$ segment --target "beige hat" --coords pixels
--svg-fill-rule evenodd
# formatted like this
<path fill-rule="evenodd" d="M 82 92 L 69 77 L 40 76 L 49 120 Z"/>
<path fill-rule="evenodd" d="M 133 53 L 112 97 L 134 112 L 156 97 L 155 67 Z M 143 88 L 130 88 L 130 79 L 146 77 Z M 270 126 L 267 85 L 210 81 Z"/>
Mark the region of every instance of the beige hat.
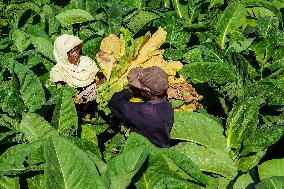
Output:
<path fill-rule="evenodd" d="M 129 71 L 128 76 L 128 83 L 135 87 L 141 89 L 145 91 L 149 91 L 151 94 L 156 95 L 161 95 L 165 93 L 168 87 L 168 76 L 166 72 L 162 69 L 156 66 L 152 66 L 154 67 L 143 68 L 141 67 L 135 68 Z"/>

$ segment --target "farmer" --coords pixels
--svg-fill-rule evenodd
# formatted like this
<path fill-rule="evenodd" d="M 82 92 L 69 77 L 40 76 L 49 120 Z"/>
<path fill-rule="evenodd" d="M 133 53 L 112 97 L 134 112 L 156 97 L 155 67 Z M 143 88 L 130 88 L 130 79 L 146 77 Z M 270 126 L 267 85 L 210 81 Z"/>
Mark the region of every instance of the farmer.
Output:
<path fill-rule="evenodd" d="M 149 139 L 154 144 L 159 147 L 170 147 L 170 131 L 173 125 L 174 114 L 172 106 L 166 97 L 166 93 L 168 86 L 168 75 L 160 67 L 152 66 L 154 67 L 143 68 L 142 67 L 131 69 L 128 75 L 128 81 L 130 85 L 129 89 L 118 92 L 113 95 L 109 103 L 110 108 L 115 117 L 130 124 L 131 130 L 135 132 L 139 133 Z M 143 99 L 143 102 L 136 103 L 128 101 L 133 97 L 139 97 Z"/>
<path fill-rule="evenodd" d="M 50 73 L 50 79 L 59 86 L 65 84 L 78 89 L 78 95 L 75 100 L 75 103 L 79 104 L 94 101 L 96 98 L 96 88 L 99 83 L 103 80 L 103 76 L 100 75 L 100 80 L 98 77 L 99 69 L 94 61 L 90 57 L 84 56 L 80 56 L 80 50 L 83 45 L 83 41 L 77 37 L 72 35 L 63 34 L 56 39 L 54 43 L 54 49 L 53 53 L 57 64 L 53 67 Z"/>

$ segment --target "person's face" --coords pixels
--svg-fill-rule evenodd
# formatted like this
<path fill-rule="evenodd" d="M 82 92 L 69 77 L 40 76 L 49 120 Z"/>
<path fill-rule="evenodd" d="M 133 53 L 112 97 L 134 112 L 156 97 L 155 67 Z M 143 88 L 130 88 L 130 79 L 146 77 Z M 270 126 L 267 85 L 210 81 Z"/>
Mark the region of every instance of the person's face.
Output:
<path fill-rule="evenodd" d="M 79 63 L 80 57 L 80 46 L 76 46 L 76 47 L 72 49 L 72 50 L 68 52 L 68 61 L 72 64 L 78 65 L 77 64 Z"/>

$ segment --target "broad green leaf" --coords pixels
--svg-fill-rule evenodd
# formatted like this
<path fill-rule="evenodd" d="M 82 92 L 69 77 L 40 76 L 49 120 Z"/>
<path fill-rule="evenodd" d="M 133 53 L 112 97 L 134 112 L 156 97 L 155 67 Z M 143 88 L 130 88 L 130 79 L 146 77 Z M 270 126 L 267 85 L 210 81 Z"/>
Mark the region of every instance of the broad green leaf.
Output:
<path fill-rule="evenodd" d="M 258 165 L 258 164 L 265 155 L 267 151 L 265 148 L 264 150 L 262 150 L 252 155 L 248 156 L 241 157 L 236 163 L 239 171 L 246 172 L 252 169 L 256 166 Z"/>
<path fill-rule="evenodd" d="M 15 175 L 24 172 L 25 170 L 32 169 L 41 164 L 45 162 L 44 155 L 44 145 L 46 141 L 44 140 L 39 140 L 26 144 L 21 144 L 11 147 L 0 156 L 0 175 Z"/>
<path fill-rule="evenodd" d="M 24 111 L 26 110 L 26 108 L 22 99 L 19 93 L 20 93 L 18 90 L 18 84 L 15 78 L 15 76 L 13 76 L 11 80 L 4 82 L 0 85 L 0 96 L 1 108 L 3 112 L 6 112 L 11 115 L 20 114 Z"/>
<path fill-rule="evenodd" d="M 56 17 L 59 21 L 63 27 L 77 23 L 81 23 L 93 20 L 94 19 L 92 15 L 88 12 L 84 10 L 78 9 L 74 9 L 72 10 L 68 10 L 57 15 L 56 16 Z"/>
<path fill-rule="evenodd" d="M 72 98 L 74 92 L 71 88 L 67 87 L 64 87 L 58 90 L 59 94 L 56 97 L 55 101 L 56 105 L 52 118 L 51 125 L 57 129 L 60 134 L 63 134 L 68 135 L 74 132 L 78 127 L 78 120 L 77 113 L 74 102 Z"/>
<path fill-rule="evenodd" d="M 156 14 L 152 12 L 146 11 L 140 10 L 142 11 L 138 11 L 137 14 L 133 15 L 127 24 L 127 28 L 134 34 L 135 34 L 145 25 L 151 21 L 160 17 Z"/>
<path fill-rule="evenodd" d="M 238 3 L 233 3 L 226 7 L 226 8 L 219 19 L 217 24 L 216 29 L 219 34 L 217 41 L 221 48 L 224 49 L 225 47 L 226 42 L 227 38 L 227 35 L 232 33 L 237 29 L 243 25 L 246 18 L 246 10 L 244 6 L 242 4 Z"/>
<path fill-rule="evenodd" d="M 22 116 L 22 120 L 20 126 L 19 125 L 19 130 L 23 133 L 24 133 L 25 138 L 27 138 L 29 142 L 31 142 L 41 138 L 46 138 L 51 136 L 55 136 L 58 134 L 56 130 L 42 117 L 37 114 L 33 113 L 24 113 Z"/>
<path fill-rule="evenodd" d="M 117 35 L 121 32 L 118 30 L 120 30 L 122 23 L 123 18 L 123 14 L 122 5 L 118 3 L 115 3 L 108 9 L 107 13 L 108 19 L 107 19 L 109 27 L 108 28 L 108 34 L 113 34 Z"/>
<path fill-rule="evenodd" d="M 24 31 L 28 34 L 30 34 L 30 36 L 37 37 L 46 38 L 44 39 L 49 38 L 48 34 L 45 32 L 44 28 L 41 24 L 31 25 L 33 24 L 29 24 L 25 26 Z"/>
<path fill-rule="evenodd" d="M 284 158 L 280 159 L 274 159 L 266 161 L 260 165 L 258 166 L 258 170 L 259 178 L 262 180 L 266 178 L 272 177 L 275 176 L 283 176 L 284 178 Z"/>
<path fill-rule="evenodd" d="M 284 176 L 276 176 L 274 177 L 266 178 L 256 185 L 256 189 L 282 189 L 284 186 Z"/>
<path fill-rule="evenodd" d="M 252 46 L 252 50 L 254 50 L 256 55 L 256 59 L 261 63 L 261 67 L 262 66 L 266 65 L 269 61 L 274 55 L 276 50 L 277 50 L 277 47 L 281 45 L 282 47 L 284 44 L 284 35 L 282 31 L 278 29 L 272 29 L 268 31 L 267 37 L 258 43 L 256 43 Z"/>
<path fill-rule="evenodd" d="M 12 38 L 16 47 L 19 52 L 23 52 L 31 43 L 29 34 L 28 34 L 23 31 L 19 29 L 16 29 L 12 34 Z"/>
<path fill-rule="evenodd" d="M 6 59 L 4 63 L 12 73 L 13 71 L 17 76 L 19 81 L 20 89 L 21 96 L 23 100 L 25 105 L 29 110 L 31 112 L 33 112 L 41 107 L 45 102 L 45 94 L 42 86 L 39 80 L 35 74 L 29 69 L 23 65 L 12 59 Z"/>
<path fill-rule="evenodd" d="M 43 174 L 39 174 L 37 175 L 27 179 L 28 187 L 30 189 L 41 189 L 46 188 L 45 185 L 44 179 L 44 175 Z"/>
<path fill-rule="evenodd" d="M 102 189 L 107 188 L 107 186 L 99 175 L 95 165 L 85 152 L 73 144 L 63 137 L 56 137 L 47 141 L 44 152 L 46 161 L 45 174 L 44 173 L 45 178 L 46 188 L 56 188 L 73 189 L 90 188 L 95 189 L 97 188 Z"/>
<path fill-rule="evenodd" d="M 148 150 L 148 151 L 155 150 L 157 147 L 154 146 L 147 138 L 140 134 L 133 132 L 132 131 L 123 145 L 123 149 L 124 151 L 128 151 L 138 146 L 146 146 Z"/>
<path fill-rule="evenodd" d="M 224 150 L 222 150 L 211 148 L 207 148 L 204 146 L 189 142 L 182 142 L 180 143 L 173 148 L 175 148 L 183 154 L 190 158 L 193 162 L 199 166 L 202 171 L 204 171 L 221 175 L 228 178 L 233 178 L 236 174 L 237 173 L 237 169 L 232 159 L 230 158 L 228 153 L 224 152 Z"/>
<path fill-rule="evenodd" d="M 257 152 L 262 150 L 272 145 L 278 141 L 283 135 L 284 137 L 284 125 L 283 120 L 279 120 L 278 123 L 277 123 L 270 125 L 265 125 L 256 130 L 256 132 L 251 134 L 251 135 L 244 140 L 244 146 L 245 146 L 242 152 L 241 151 L 242 155 L 245 155 L 251 152 Z"/>
<path fill-rule="evenodd" d="M 200 83 L 204 83 L 213 80 L 219 84 L 235 81 L 237 80 L 234 68 L 225 64 L 217 62 L 202 62 L 198 63 L 186 64 L 180 72 L 180 74 L 186 78 L 189 78 L 194 81 Z"/>
<path fill-rule="evenodd" d="M 107 165 L 108 165 L 106 172 L 106 176 L 110 179 L 110 188 L 113 189 L 123 189 L 127 187 L 128 187 L 131 182 L 132 178 L 138 171 L 141 167 L 146 159 L 148 155 L 148 154 L 147 150 L 145 146 L 139 146 L 130 150 L 126 151 L 116 156 L 109 161 Z"/>
<path fill-rule="evenodd" d="M 179 0 L 173 0 L 172 2 L 175 8 L 176 12 L 180 18 L 185 19 L 185 21 L 189 21 L 188 5 L 186 4 L 184 5 L 179 2 Z"/>
<path fill-rule="evenodd" d="M 50 13 L 50 14 L 45 15 L 46 21 L 48 25 L 48 35 L 51 35 L 57 32 L 60 26 L 60 22 L 59 21 L 54 14 Z"/>
<path fill-rule="evenodd" d="M 223 134 L 223 129 L 221 125 L 216 121 L 211 118 L 207 115 L 199 113 L 194 112 L 190 112 L 176 111 L 174 115 L 174 125 L 171 131 L 170 135 L 172 139 L 176 139 L 190 141 L 198 144 L 203 145 L 211 149 L 211 148 L 218 149 L 222 151 L 226 151 L 226 140 Z"/>
<path fill-rule="evenodd" d="M 180 152 L 180 150 L 177 150 L 174 146 L 173 148 L 163 149 L 161 149 L 161 152 L 165 153 L 170 160 L 173 161 L 176 166 L 177 166 L 193 178 L 198 182 L 202 183 L 202 184 L 206 185 L 208 184 L 208 180 L 206 176 L 202 173 L 199 167 L 188 157 Z"/>
<path fill-rule="evenodd" d="M 19 178 L 20 177 L 14 177 L 0 176 L 0 188 L 3 189 L 20 189 Z"/>
<path fill-rule="evenodd" d="M 122 1 L 126 4 L 137 8 L 140 9 L 145 5 L 145 1 L 143 0 L 124 0 Z"/>
<path fill-rule="evenodd" d="M 260 18 L 257 20 L 257 24 L 256 31 L 260 34 L 261 34 L 262 37 L 265 38 L 268 36 L 270 30 L 276 27 L 277 27 L 276 24 L 276 19 L 270 16 L 271 17 L 264 17 Z"/>
<path fill-rule="evenodd" d="M 227 121 L 227 129 L 226 133 L 227 137 L 227 147 L 232 148 L 240 148 L 242 144 L 242 141 L 252 133 L 256 129 L 258 122 L 258 115 L 260 107 L 260 105 L 264 103 L 263 99 L 259 97 L 253 97 L 249 98 L 244 100 L 246 101 L 239 101 L 233 108 L 230 112 Z"/>
<path fill-rule="evenodd" d="M 248 88 L 247 93 L 246 91 L 246 96 L 248 97 L 252 96 L 250 97 L 258 96 L 263 98 L 267 100 L 268 105 L 279 105 L 283 106 L 284 104 L 284 92 L 279 87 L 269 80 L 264 80 L 262 81 L 256 82 Z"/>
<path fill-rule="evenodd" d="M 53 45 L 51 41 L 47 38 L 39 37 L 33 37 L 33 36 L 30 38 L 37 51 L 43 55 L 51 60 L 55 61 L 53 54 Z"/>
<path fill-rule="evenodd" d="M 218 62 L 226 64 L 228 64 L 228 61 L 224 51 L 215 43 L 207 43 L 209 42 L 202 44 L 201 43 L 200 47 L 199 47 L 202 53 L 204 62 Z"/>
<path fill-rule="evenodd" d="M 1 39 L 0 44 L 0 50 L 2 50 L 9 46 L 12 42 L 13 41 L 9 38 L 7 37 L 3 39 Z"/>
<path fill-rule="evenodd" d="M 161 27 L 167 32 L 166 43 L 169 43 L 169 45 L 177 48 L 178 49 L 182 50 L 186 48 L 191 36 L 191 33 L 184 30 L 184 27 L 180 19 L 174 12 L 166 12 L 159 16 L 161 17 L 154 20 L 153 21 L 153 26 L 158 27 L 156 28 Z"/>
<path fill-rule="evenodd" d="M 162 153 L 157 150 L 157 151 L 150 154 L 147 169 L 143 172 L 141 172 L 141 175 L 137 175 L 138 180 L 135 184 L 136 188 L 141 189 L 155 188 L 159 189 L 166 188 L 170 188 L 171 185 L 174 185 L 175 187 L 180 186 L 178 187 L 182 186 L 185 188 L 190 188 L 192 189 L 201 188 L 200 185 L 194 184 L 191 182 L 184 179 L 185 178 L 189 180 L 191 179 L 189 175 L 188 175 L 181 169 L 172 161 L 169 158 L 169 157 Z"/>
<path fill-rule="evenodd" d="M 247 188 L 249 189 L 249 185 L 252 185 L 254 182 L 250 175 L 248 174 L 250 173 L 245 173 L 247 174 L 244 174 L 238 177 L 236 181 L 233 186 L 233 189 L 247 189 Z"/>

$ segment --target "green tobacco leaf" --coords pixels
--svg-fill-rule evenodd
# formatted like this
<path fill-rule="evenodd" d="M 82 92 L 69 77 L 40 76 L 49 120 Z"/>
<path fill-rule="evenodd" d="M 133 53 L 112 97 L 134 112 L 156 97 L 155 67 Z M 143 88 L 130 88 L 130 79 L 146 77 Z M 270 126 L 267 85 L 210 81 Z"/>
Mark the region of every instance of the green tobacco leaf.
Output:
<path fill-rule="evenodd" d="M 180 143 L 173 148 L 175 148 L 183 154 L 190 158 L 193 162 L 199 166 L 202 171 L 204 171 L 221 175 L 225 177 L 231 178 L 235 176 L 237 172 L 237 169 L 232 159 L 230 158 L 228 153 L 224 152 L 224 150 L 215 149 L 211 148 L 211 149 L 194 143 L 188 142 L 182 142 Z"/>
<path fill-rule="evenodd" d="M 237 162 L 237 166 L 239 171 L 246 172 L 250 170 L 256 166 L 257 166 L 261 159 L 263 158 L 267 151 L 266 149 L 263 150 L 258 152 L 252 155 L 248 156 L 241 157 Z"/>
<path fill-rule="evenodd" d="M 171 148 L 165 149 L 160 150 L 166 154 L 175 164 L 177 166 L 181 169 L 188 174 L 198 182 L 202 183 L 202 184 L 206 185 L 208 184 L 208 180 L 206 176 L 204 175 L 203 174 L 198 166 L 187 156 L 181 153 L 181 151 L 176 149 L 175 147 Z"/>
<path fill-rule="evenodd" d="M 114 3 L 108 10 L 107 12 L 108 18 L 108 23 L 109 27 L 108 30 L 108 34 L 113 34 L 117 35 L 121 32 L 119 31 L 121 27 L 123 14 L 122 5 L 118 3 Z"/>
<path fill-rule="evenodd" d="M 127 187 L 128 187 L 131 182 L 132 178 L 142 166 L 148 155 L 148 154 L 147 150 L 145 146 L 139 146 L 131 150 L 125 151 L 122 153 L 116 156 L 109 161 L 107 165 L 108 165 L 106 172 L 106 176 L 110 179 L 110 189 L 123 189 Z"/>
<path fill-rule="evenodd" d="M 217 41 L 221 48 L 224 49 L 225 47 L 227 35 L 233 33 L 233 32 L 244 24 L 246 17 L 246 10 L 244 6 L 242 4 L 238 3 L 233 3 L 229 5 L 222 14 L 218 21 L 216 28 L 219 34 Z"/>
<path fill-rule="evenodd" d="M 169 43 L 169 45 L 175 47 L 180 50 L 186 49 L 188 41 L 190 40 L 191 34 L 190 32 L 184 31 L 184 27 L 180 19 L 174 12 L 165 12 L 164 14 L 160 15 L 161 17 L 157 19 L 153 20 L 153 26 L 158 27 L 156 28 L 161 27 L 167 32 L 166 43 Z"/>
<path fill-rule="evenodd" d="M 270 30 L 277 27 L 276 24 L 276 19 L 274 17 L 268 16 L 270 17 L 264 17 L 260 18 L 257 20 L 257 24 L 256 31 L 264 38 L 266 38 L 268 35 Z"/>
<path fill-rule="evenodd" d="M 19 29 L 18 29 L 14 31 L 13 30 L 12 37 L 12 38 L 16 47 L 19 52 L 23 52 L 31 43 L 29 36 L 30 36 L 30 35 Z"/>
<path fill-rule="evenodd" d="M 189 21 L 189 14 L 188 5 L 186 4 L 184 5 L 179 2 L 179 0 L 173 0 L 172 2 L 175 8 L 176 12 L 180 18 L 185 19 L 185 21 Z"/>
<path fill-rule="evenodd" d="M 218 149 L 222 151 L 226 151 L 226 140 L 223 134 L 223 128 L 219 123 L 208 116 L 204 114 L 194 112 L 190 112 L 176 111 L 174 119 L 175 120 L 174 125 L 170 134 L 172 139 L 177 139 L 184 140 L 197 143 L 205 146 L 209 148 L 213 148 Z"/>
<path fill-rule="evenodd" d="M 45 15 L 46 21 L 48 25 L 48 35 L 51 35 L 57 32 L 60 26 L 60 22 L 59 21 L 54 14 L 50 13 L 50 14 Z"/>
<path fill-rule="evenodd" d="M 284 125 L 283 120 L 280 120 L 278 123 L 267 126 L 263 126 L 257 130 L 256 131 L 256 132 L 252 134 L 247 138 L 244 140 L 244 144 L 245 146 L 241 154 L 244 155 L 245 155 L 251 152 L 257 152 L 262 150 L 272 145 L 278 141 L 283 135 L 284 137 Z"/>
<path fill-rule="evenodd" d="M 256 189 L 282 189 L 284 186 L 284 176 L 278 176 L 267 178 L 263 180 L 258 184 L 256 185 Z"/>
<path fill-rule="evenodd" d="M 127 28 L 134 34 L 135 34 L 145 25 L 151 21 L 160 17 L 157 14 L 147 11 L 140 10 L 142 11 L 138 11 L 134 16 L 133 15 L 127 24 Z"/>
<path fill-rule="evenodd" d="M 246 101 L 241 101 L 236 104 L 230 112 L 227 121 L 226 126 L 227 124 L 227 132 L 226 130 L 227 138 L 227 147 L 232 148 L 240 148 L 242 144 L 242 141 L 251 134 L 255 130 L 258 123 L 258 115 L 260 107 L 260 105 L 264 103 L 263 99 L 259 97 L 252 97 L 245 100 Z"/>
<path fill-rule="evenodd" d="M 266 178 L 272 177 L 275 176 L 283 176 L 284 178 L 284 158 L 280 159 L 274 159 L 266 161 L 260 165 L 258 166 L 258 170 L 259 178 L 262 180 Z"/>
<path fill-rule="evenodd" d="M 44 145 L 46 141 L 44 140 L 39 140 L 26 144 L 21 144 L 11 147 L 0 156 L 0 175 L 15 175 L 21 173 L 26 170 L 36 168 L 36 166 L 41 164 L 45 162 L 44 155 Z"/>
<path fill-rule="evenodd" d="M 139 9 L 143 7 L 144 5 L 144 0 L 124 0 L 122 1 L 128 5 L 135 7 Z"/>
<path fill-rule="evenodd" d="M 130 150 L 138 146 L 146 146 L 149 151 L 153 150 L 151 149 L 156 149 L 156 148 L 147 138 L 140 134 L 133 132 L 131 132 L 124 144 L 123 146 L 123 150 L 126 151 Z"/>
<path fill-rule="evenodd" d="M 37 51 L 43 55 L 51 60 L 55 61 L 53 54 L 53 45 L 51 41 L 47 38 L 39 37 L 33 37 L 33 36 L 30 38 Z"/>
<path fill-rule="evenodd" d="M 164 153 L 157 150 L 156 151 L 150 154 L 149 159 L 148 165 L 146 171 L 145 171 L 139 175 L 138 180 L 135 184 L 136 187 L 140 189 L 157 188 L 171 188 L 171 186 L 180 188 L 182 185 L 184 189 L 185 188 L 190 188 L 192 189 L 201 188 L 200 185 L 194 184 L 189 180 L 194 180 L 179 167 L 165 154 Z M 185 180 L 187 179 L 188 181 Z"/>
<path fill-rule="evenodd" d="M 254 183 L 254 182 L 250 175 L 248 174 L 250 173 L 245 173 L 247 174 L 244 174 L 238 177 L 236 181 L 233 186 L 233 189 L 248 189 L 251 187 L 248 187 Z"/>
<path fill-rule="evenodd" d="M 23 65 L 12 59 L 6 59 L 4 63 L 12 73 L 13 71 L 17 76 L 19 81 L 20 89 L 21 96 L 23 100 L 25 105 L 29 110 L 31 112 L 32 112 L 40 108 L 45 102 L 45 95 L 44 90 L 39 80 L 35 74 L 29 69 Z"/>
<path fill-rule="evenodd" d="M 63 137 L 56 137 L 47 141 L 44 152 L 46 161 L 45 174 L 44 173 L 45 178 L 46 188 L 62 188 L 66 189 L 85 188 L 91 188 L 95 189 L 97 188 L 102 189 L 107 188 L 107 186 L 99 175 L 95 165 L 85 152 L 74 145 Z"/>
<path fill-rule="evenodd" d="M 226 64 L 228 64 L 228 61 L 225 53 L 221 48 L 220 49 L 216 43 L 207 43 L 209 42 L 202 44 L 201 43 L 200 47 L 199 47 L 202 53 L 204 62 L 218 62 Z"/>
<path fill-rule="evenodd" d="M 186 64 L 180 72 L 180 74 L 186 78 L 190 78 L 191 79 L 195 82 L 202 83 L 207 82 L 211 80 L 213 80 L 219 84 L 235 81 L 237 80 L 234 68 L 225 64 L 217 62 L 202 62 L 198 63 Z"/>
<path fill-rule="evenodd" d="M 14 177 L 0 176 L 0 188 L 3 189 L 20 189 L 19 179 L 18 177 Z"/>
<path fill-rule="evenodd" d="M 273 57 L 278 46 L 282 45 L 283 47 L 284 43 L 284 35 L 282 31 L 278 29 L 271 29 L 273 30 L 269 30 L 266 38 L 258 43 L 256 43 L 252 46 L 252 50 L 254 50 L 256 54 L 256 59 L 263 65 L 267 64 L 268 61 Z"/>
<path fill-rule="evenodd" d="M 74 93 L 73 89 L 69 87 L 62 87 L 64 88 L 59 89 L 58 94 L 56 97 L 55 102 L 56 106 L 53 115 L 51 123 L 51 125 L 57 129 L 60 134 L 64 134 L 68 135 L 74 132 L 78 127 L 78 121 L 77 112 L 72 97 Z"/>
<path fill-rule="evenodd" d="M 27 138 L 29 142 L 42 138 L 46 138 L 51 136 L 55 136 L 58 134 L 56 130 L 42 117 L 37 114 L 33 113 L 24 113 L 22 116 L 22 120 L 19 129 L 22 133 L 24 133 L 25 138 Z"/>
<path fill-rule="evenodd" d="M 45 185 L 44 179 L 44 175 L 40 174 L 38 175 L 37 175 L 27 179 L 28 187 L 30 189 L 41 189 L 46 188 Z"/>
<path fill-rule="evenodd" d="M 93 20 L 94 19 L 92 15 L 88 12 L 84 10 L 78 9 L 74 9 L 72 10 L 68 10 L 57 15 L 56 16 L 56 17 L 59 21 L 63 27 L 77 23 L 81 23 Z"/>
<path fill-rule="evenodd" d="M 270 105 L 284 105 L 284 92 L 275 84 L 269 80 L 265 80 L 257 82 L 256 82 L 247 89 L 246 95 L 247 97 L 252 96 L 250 97 L 258 96 L 263 98 L 267 100 L 269 106 Z"/>

